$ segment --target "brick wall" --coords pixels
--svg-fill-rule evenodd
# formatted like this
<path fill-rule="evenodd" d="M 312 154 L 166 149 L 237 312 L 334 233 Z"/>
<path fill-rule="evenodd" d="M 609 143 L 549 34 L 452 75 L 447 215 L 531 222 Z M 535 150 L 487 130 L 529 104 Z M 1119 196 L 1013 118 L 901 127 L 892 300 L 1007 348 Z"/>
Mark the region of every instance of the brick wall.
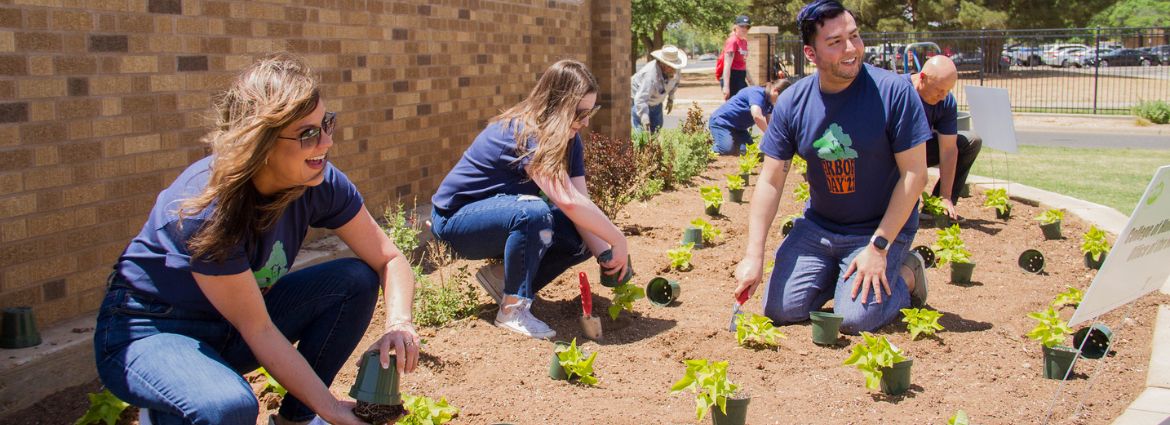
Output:
<path fill-rule="evenodd" d="M 235 73 L 268 51 L 287 50 L 304 55 L 322 78 L 326 106 L 340 114 L 334 162 L 356 183 L 376 216 L 394 199 L 425 201 L 489 117 L 523 98 L 541 71 L 557 59 L 572 58 L 588 62 L 602 84 L 602 112 L 594 121 L 593 130 L 609 134 L 628 134 L 629 34 L 629 0 L 405 1 L 353 0 L 257 1 L 233 0 L 25 0 L 0 4 L 0 307 L 32 305 L 42 327 L 79 315 L 93 314 L 100 301 L 107 272 L 127 242 L 141 227 L 157 193 L 187 165 L 206 154 L 198 140 L 205 131 L 212 95 L 225 88 Z"/>

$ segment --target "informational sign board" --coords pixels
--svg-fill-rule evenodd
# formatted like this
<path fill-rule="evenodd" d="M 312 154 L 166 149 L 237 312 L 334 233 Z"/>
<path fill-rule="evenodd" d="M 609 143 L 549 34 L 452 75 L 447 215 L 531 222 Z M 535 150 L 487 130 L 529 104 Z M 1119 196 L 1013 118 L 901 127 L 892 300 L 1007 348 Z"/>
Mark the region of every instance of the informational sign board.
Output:
<path fill-rule="evenodd" d="M 1090 320 L 1162 287 L 1170 274 L 1170 216 L 1170 193 L 1165 192 L 1170 183 L 1170 166 L 1164 166 L 1158 169 L 1122 232 L 1117 239 L 1069 322 L 1069 327 Z"/>
<path fill-rule="evenodd" d="M 984 145 L 992 148 L 1010 153 L 1018 153 L 1017 142 L 1011 110 L 1010 99 L 1007 90 L 998 88 L 973 86 L 964 86 L 967 101 L 972 118 L 972 126 L 981 139 Z"/>

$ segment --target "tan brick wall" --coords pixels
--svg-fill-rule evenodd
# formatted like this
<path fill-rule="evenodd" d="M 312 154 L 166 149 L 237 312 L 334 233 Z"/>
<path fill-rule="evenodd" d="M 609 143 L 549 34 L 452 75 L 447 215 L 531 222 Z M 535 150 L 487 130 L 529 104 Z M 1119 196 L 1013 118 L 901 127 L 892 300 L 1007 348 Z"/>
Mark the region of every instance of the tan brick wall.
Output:
<path fill-rule="evenodd" d="M 206 155 L 199 139 L 205 130 L 212 95 L 224 89 L 236 73 L 259 56 L 279 49 L 303 54 L 321 76 L 326 107 L 339 113 L 339 135 L 334 161 L 357 184 L 375 215 L 396 198 L 426 200 L 489 117 L 523 98 L 543 69 L 560 58 L 586 61 L 601 81 L 603 112 L 596 117 L 593 130 L 613 135 L 628 134 L 629 34 L 629 0 L 409 1 L 352 0 L 258 1 L 230 0 L 28 0 L 0 5 L 0 306 L 33 305 L 41 327 L 93 312 L 101 301 L 106 273 L 130 238 L 138 232 L 156 195 L 188 164 Z"/>

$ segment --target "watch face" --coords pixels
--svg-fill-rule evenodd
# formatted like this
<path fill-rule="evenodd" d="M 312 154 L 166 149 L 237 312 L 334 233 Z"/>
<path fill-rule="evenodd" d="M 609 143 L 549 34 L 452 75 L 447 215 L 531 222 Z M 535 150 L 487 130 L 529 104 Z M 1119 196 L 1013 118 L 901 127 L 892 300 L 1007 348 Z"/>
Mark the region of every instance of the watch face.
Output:
<path fill-rule="evenodd" d="M 879 236 L 874 238 L 873 242 L 872 242 L 874 246 L 880 250 L 885 250 L 888 246 L 888 239 Z"/>

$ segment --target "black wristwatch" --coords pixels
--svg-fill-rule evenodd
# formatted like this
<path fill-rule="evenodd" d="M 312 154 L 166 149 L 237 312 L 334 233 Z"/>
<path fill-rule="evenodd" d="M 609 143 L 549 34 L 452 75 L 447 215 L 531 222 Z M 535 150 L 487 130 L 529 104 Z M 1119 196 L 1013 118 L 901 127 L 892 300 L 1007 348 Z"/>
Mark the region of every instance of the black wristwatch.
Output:
<path fill-rule="evenodd" d="M 884 251 L 888 249 L 889 241 L 884 237 L 875 235 L 870 239 L 870 244 L 872 245 L 880 251 Z"/>

